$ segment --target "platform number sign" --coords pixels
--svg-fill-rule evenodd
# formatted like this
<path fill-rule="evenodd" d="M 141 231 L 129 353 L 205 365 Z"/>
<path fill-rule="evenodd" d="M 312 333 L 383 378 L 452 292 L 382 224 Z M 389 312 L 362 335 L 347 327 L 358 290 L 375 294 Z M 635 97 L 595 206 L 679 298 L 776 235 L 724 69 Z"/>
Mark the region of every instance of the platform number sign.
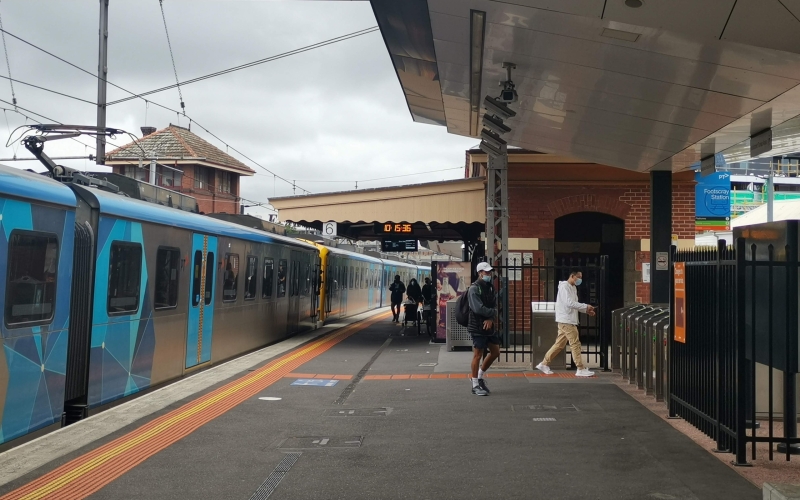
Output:
<path fill-rule="evenodd" d="M 327 222 L 323 224 L 323 236 L 333 237 L 337 236 L 337 222 Z"/>

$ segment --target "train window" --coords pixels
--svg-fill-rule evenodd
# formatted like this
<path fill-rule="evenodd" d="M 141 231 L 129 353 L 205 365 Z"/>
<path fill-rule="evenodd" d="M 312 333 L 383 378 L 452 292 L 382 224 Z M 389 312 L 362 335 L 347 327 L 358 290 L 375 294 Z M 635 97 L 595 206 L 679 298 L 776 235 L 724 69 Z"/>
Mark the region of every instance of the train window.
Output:
<path fill-rule="evenodd" d="M 154 305 L 155 309 L 165 309 L 177 307 L 178 293 L 178 270 L 180 262 L 180 250 L 173 248 L 159 248 L 157 252 L 156 261 L 156 277 L 155 284 Z"/>
<path fill-rule="evenodd" d="M 287 264 L 287 260 L 283 259 L 279 261 L 278 276 L 278 286 L 277 297 L 284 297 L 286 294 L 286 290 L 287 282 L 286 284 Z"/>
<path fill-rule="evenodd" d="M 214 279 L 215 258 L 213 252 L 208 252 L 207 256 L 206 269 L 206 275 L 204 303 L 206 305 L 211 304 Z"/>
<path fill-rule="evenodd" d="M 257 284 L 257 280 L 258 258 L 253 256 L 248 256 L 247 259 L 246 278 L 245 287 L 245 293 L 244 300 L 253 300 L 256 298 Z"/>
<path fill-rule="evenodd" d="M 109 315 L 134 313 L 138 310 L 141 280 L 142 248 L 139 243 L 113 242 L 111 246 L 109 265 L 109 277 L 107 311 Z"/>
<path fill-rule="evenodd" d="M 198 251 L 195 252 L 193 260 L 192 295 L 192 306 L 195 307 L 199 305 L 200 300 L 200 296 L 202 265 L 202 251 Z"/>
<path fill-rule="evenodd" d="M 5 316 L 7 324 L 25 324 L 33 322 L 49 322 L 53 316 L 56 287 L 58 256 L 58 243 L 55 235 L 23 232 L 14 230 L 11 234 L 8 244 L 9 253 L 8 262 L 8 273 L 5 303 Z"/>
<path fill-rule="evenodd" d="M 263 266 L 262 283 L 262 298 L 264 299 L 272 297 L 273 287 L 274 265 L 273 259 L 269 258 L 265 258 Z"/>
<path fill-rule="evenodd" d="M 223 302 L 230 302 L 235 301 L 237 297 L 238 283 L 239 259 L 238 254 L 226 254 L 223 278 Z"/>
<path fill-rule="evenodd" d="M 349 281 L 348 279 L 349 288 L 352 289 L 354 288 L 355 278 L 355 270 L 353 266 L 350 266 Z"/>

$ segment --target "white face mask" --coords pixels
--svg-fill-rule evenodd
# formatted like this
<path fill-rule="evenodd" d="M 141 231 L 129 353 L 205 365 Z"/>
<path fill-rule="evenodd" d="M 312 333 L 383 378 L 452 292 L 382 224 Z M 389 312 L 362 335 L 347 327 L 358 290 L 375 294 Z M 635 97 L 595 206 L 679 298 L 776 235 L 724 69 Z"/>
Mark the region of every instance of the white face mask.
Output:
<path fill-rule="evenodd" d="M 582 283 L 582 279 L 580 278 L 576 278 L 575 283 L 576 286 L 580 286 Z"/>

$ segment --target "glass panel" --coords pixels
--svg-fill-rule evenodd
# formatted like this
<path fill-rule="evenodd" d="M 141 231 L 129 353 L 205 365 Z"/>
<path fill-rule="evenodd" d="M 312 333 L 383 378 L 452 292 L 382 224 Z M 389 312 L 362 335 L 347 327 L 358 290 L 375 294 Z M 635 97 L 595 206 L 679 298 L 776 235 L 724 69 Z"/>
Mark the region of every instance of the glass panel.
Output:
<path fill-rule="evenodd" d="M 252 300 L 256 298 L 257 282 L 257 257 L 249 256 L 248 257 L 246 272 L 245 295 L 245 300 Z"/>
<path fill-rule="evenodd" d="M 287 282 L 286 284 L 287 264 L 287 260 L 283 259 L 279 261 L 278 278 L 278 290 L 277 297 L 284 297 L 286 294 L 286 290 Z"/>
<path fill-rule="evenodd" d="M 179 250 L 173 249 L 160 248 L 157 253 L 156 264 L 156 278 L 154 307 L 157 309 L 172 308 L 177 306 L 178 292 L 178 271 L 180 256 Z"/>
<path fill-rule="evenodd" d="M 5 302 L 5 317 L 8 324 L 48 321 L 53 315 L 56 286 L 58 255 L 58 244 L 55 235 L 40 235 L 13 231 L 9 240 L 8 277 Z"/>
<path fill-rule="evenodd" d="M 205 295 L 204 300 L 204 304 L 207 305 L 211 304 L 214 280 L 214 276 L 215 258 L 213 252 L 207 252 L 206 272 Z"/>
<path fill-rule="evenodd" d="M 265 258 L 264 260 L 262 282 L 262 298 L 271 298 L 273 290 L 273 286 L 274 264 L 273 259 Z"/>
<path fill-rule="evenodd" d="M 223 302 L 235 301 L 237 297 L 238 281 L 239 259 L 238 254 L 226 254 L 225 267 L 223 278 Z"/>
<path fill-rule="evenodd" d="M 142 248 L 140 244 L 130 243 L 112 242 L 109 264 L 109 278 L 107 310 L 108 314 L 115 314 L 132 313 L 138 311 L 141 274 Z"/>
<path fill-rule="evenodd" d="M 199 305 L 200 300 L 200 296 L 202 265 L 202 252 L 198 250 L 195 252 L 193 262 L 193 275 L 192 298 L 192 305 L 195 307 Z"/>

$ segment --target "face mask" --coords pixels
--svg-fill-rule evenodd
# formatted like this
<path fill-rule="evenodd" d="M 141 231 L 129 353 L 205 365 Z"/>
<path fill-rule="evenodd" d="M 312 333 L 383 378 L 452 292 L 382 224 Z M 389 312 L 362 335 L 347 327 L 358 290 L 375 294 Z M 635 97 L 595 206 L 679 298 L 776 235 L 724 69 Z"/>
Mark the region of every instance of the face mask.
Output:
<path fill-rule="evenodd" d="M 482 280 L 488 283 L 489 282 L 491 282 L 492 278 L 490 275 L 484 275 L 482 278 Z"/>
<path fill-rule="evenodd" d="M 575 285 L 578 286 L 580 286 L 582 284 L 582 280 L 581 278 L 577 278 L 575 281 Z"/>

